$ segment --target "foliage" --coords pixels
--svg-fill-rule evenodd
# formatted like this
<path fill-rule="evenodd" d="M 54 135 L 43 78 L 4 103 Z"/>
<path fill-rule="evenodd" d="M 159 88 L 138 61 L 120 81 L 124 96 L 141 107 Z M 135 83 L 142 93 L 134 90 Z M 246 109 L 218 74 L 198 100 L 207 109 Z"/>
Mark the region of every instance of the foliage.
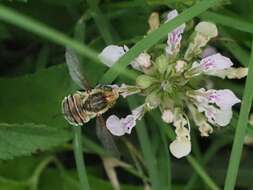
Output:
<path fill-rule="evenodd" d="M 253 10 L 253 2 L 249 0 L 240 1 L 204 0 L 134 0 L 130 1 L 104 0 L 71 0 L 12 0 L 0 0 L 0 88 L 0 189 L 9 190 L 42 189 L 54 189 L 77 190 L 81 189 L 76 171 L 72 143 L 73 136 L 69 126 L 61 114 L 61 102 L 64 97 L 79 88 L 71 80 L 65 64 L 64 54 L 66 46 L 73 48 L 80 56 L 83 70 L 92 85 L 96 85 L 99 81 L 105 83 L 131 83 L 137 75 L 126 66 L 143 50 L 153 48 L 160 52 L 160 42 L 166 38 L 167 33 L 184 22 L 188 22 L 192 27 L 200 20 L 209 20 L 216 23 L 219 28 L 219 36 L 210 43 L 220 51 L 232 59 L 236 66 L 252 66 L 252 56 Z M 231 125 L 221 130 L 216 130 L 211 138 L 200 138 L 196 133 L 192 155 L 182 160 L 171 159 L 168 150 L 168 144 L 175 136 L 170 126 L 164 125 L 156 111 L 152 112 L 145 117 L 145 121 L 139 123 L 132 135 L 114 139 L 121 153 L 122 165 L 117 165 L 117 174 L 123 190 L 136 190 L 143 189 L 144 184 L 151 184 L 154 190 L 159 189 L 222 189 L 224 185 L 228 189 L 249 189 L 253 186 L 252 177 L 252 148 L 246 144 L 242 152 L 244 137 L 253 138 L 251 126 L 247 121 L 252 101 L 252 68 L 246 83 L 243 79 L 238 82 L 218 79 L 213 80 L 215 87 L 232 89 L 246 103 L 234 109 L 234 117 Z M 112 186 L 105 174 L 102 159 L 108 155 L 99 142 L 95 134 L 95 121 L 82 128 L 82 139 L 88 180 L 92 190 L 113 190 Z M 136 43 L 130 50 L 113 68 L 106 70 L 105 66 L 100 63 L 97 56 L 101 49 L 111 43 L 131 46 Z M 147 21 L 151 12 L 155 11 L 164 14 L 175 7 L 182 13 L 174 20 L 162 26 L 156 31 L 147 35 L 148 27 Z M 139 101 L 138 97 L 134 97 L 128 102 L 122 99 L 108 112 L 125 116 L 129 111 Z M 231 146 L 234 139 L 233 150 L 229 161 Z M 78 40 L 74 40 L 73 35 L 79 35 Z"/>

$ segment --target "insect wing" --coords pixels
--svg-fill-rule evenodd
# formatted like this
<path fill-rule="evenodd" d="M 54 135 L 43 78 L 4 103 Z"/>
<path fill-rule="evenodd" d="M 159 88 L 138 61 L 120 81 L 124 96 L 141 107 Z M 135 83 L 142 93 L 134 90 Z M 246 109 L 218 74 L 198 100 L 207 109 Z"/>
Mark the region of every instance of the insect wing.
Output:
<path fill-rule="evenodd" d="M 102 116 L 98 116 L 96 120 L 96 131 L 97 135 L 103 146 L 106 150 L 114 156 L 119 158 L 120 157 L 120 153 L 111 134 L 109 132 L 105 125 L 105 122 L 103 117 Z"/>
<path fill-rule="evenodd" d="M 66 62 L 69 72 L 70 75 L 72 79 L 80 88 L 85 89 L 91 89 L 91 88 L 88 82 L 84 76 L 81 72 L 82 71 L 80 62 L 77 55 L 74 50 L 68 47 L 66 49 L 65 56 Z"/>

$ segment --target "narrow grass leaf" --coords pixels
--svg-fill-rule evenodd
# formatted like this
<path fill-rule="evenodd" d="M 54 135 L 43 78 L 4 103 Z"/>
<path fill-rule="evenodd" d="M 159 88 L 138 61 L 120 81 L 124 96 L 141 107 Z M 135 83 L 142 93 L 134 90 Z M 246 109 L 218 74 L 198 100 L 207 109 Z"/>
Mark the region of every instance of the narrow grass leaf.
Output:
<path fill-rule="evenodd" d="M 92 17 L 94 18 L 96 25 L 99 30 L 99 31 L 107 45 L 113 43 L 113 40 L 112 33 L 116 34 L 115 33 L 115 32 L 110 26 L 109 20 L 106 17 L 102 12 L 98 6 L 98 1 L 96 0 L 86 0 L 91 10 Z M 114 35 L 114 38 L 118 36 L 116 35 Z"/>
<path fill-rule="evenodd" d="M 208 11 L 200 15 L 200 18 L 211 21 L 215 23 L 230 27 L 238 30 L 250 33 L 253 33 L 253 24 L 242 19 L 241 20 L 239 16 L 235 17 L 236 16 L 228 16 L 217 13 L 212 12 Z"/>
<path fill-rule="evenodd" d="M 140 143 L 144 158 L 145 159 L 149 174 L 152 187 L 153 190 L 159 190 L 161 189 L 160 185 L 160 180 L 158 175 L 156 159 L 155 158 L 151 148 L 151 143 L 149 139 L 149 137 L 144 121 L 138 121 L 136 128 L 139 141 L 140 141 Z M 135 99 L 129 98 L 129 100 L 128 101 L 131 109 L 136 108 L 138 105 Z"/>
<path fill-rule="evenodd" d="M 43 23 L 40 22 L 22 14 L 17 12 L 14 10 L 5 6 L 1 5 L 0 6 L 0 19 L 14 25 L 22 28 L 39 36 L 43 37 L 60 45 L 73 48 L 75 51 L 84 56 L 92 60 L 97 63 L 100 62 L 95 51 L 79 42 L 54 29 L 51 28 Z"/>
<path fill-rule="evenodd" d="M 236 182 L 240 161 L 241 156 L 242 152 L 244 139 L 246 132 L 248 122 L 248 118 L 252 102 L 253 94 L 253 87 L 252 83 L 253 79 L 253 43 L 252 41 L 251 57 L 249 65 L 249 67 L 248 78 L 247 76 L 242 103 L 241 108 L 237 125 L 231 154 L 228 168 L 225 183 L 225 190 L 230 190 L 234 189 Z"/>

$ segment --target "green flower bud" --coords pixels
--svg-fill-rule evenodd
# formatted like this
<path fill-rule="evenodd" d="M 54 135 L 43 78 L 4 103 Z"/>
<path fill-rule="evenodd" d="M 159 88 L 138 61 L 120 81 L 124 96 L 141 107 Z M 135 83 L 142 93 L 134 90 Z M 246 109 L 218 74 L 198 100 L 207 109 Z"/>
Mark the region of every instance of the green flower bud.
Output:
<path fill-rule="evenodd" d="M 145 101 L 149 107 L 154 108 L 155 108 L 160 105 L 161 99 L 159 94 L 159 90 L 155 90 L 157 91 L 154 91 L 150 94 L 148 95 Z"/>
<path fill-rule="evenodd" d="M 155 62 L 155 65 L 158 71 L 162 74 L 167 70 L 168 62 L 168 58 L 164 55 L 162 55 L 158 57 Z"/>
<path fill-rule="evenodd" d="M 136 84 L 142 89 L 145 89 L 149 87 L 155 82 L 156 82 L 156 79 L 153 78 L 147 75 L 142 75 L 138 76 L 136 80 Z"/>

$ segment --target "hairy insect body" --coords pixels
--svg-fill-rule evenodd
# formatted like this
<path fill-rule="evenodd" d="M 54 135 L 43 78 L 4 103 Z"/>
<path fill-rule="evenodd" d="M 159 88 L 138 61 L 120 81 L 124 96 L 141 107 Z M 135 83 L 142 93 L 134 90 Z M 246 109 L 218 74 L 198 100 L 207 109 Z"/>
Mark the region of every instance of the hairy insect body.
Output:
<path fill-rule="evenodd" d="M 119 96 L 118 91 L 108 86 L 100 86 L 98 87 L 93 89 L 89 91 L 78 91 L 64 98 L 62 102 L 62 111 L 65 117 L 65 118 L 70 124 L 78 126 L 78 125 L 82 125 L 85 123 L 89 122 L 89 120 L 95 117 L 104 113 L 110 108 L 114 105 Z"/>

